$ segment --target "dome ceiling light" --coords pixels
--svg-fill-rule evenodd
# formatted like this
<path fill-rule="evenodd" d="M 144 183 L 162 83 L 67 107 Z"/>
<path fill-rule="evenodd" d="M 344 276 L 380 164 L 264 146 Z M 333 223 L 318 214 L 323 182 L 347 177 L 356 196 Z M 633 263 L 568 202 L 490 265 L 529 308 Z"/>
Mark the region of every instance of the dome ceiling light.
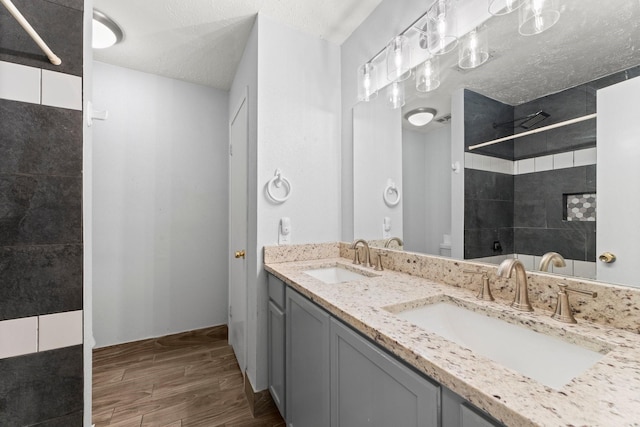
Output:
<path fill-rule="evenodd" d="M 93 14 L 92 47 L 95 49 L 102 49 L 110 47 L 122 41 L 125 36 L 120 28 L 113 20 L 103 13 L 94 9 Z"/>
<path fill-rule="evenodd" d="M 431 122 L 437 113 L 436 109 L 421 107 L 412 110 L 406 113 L 404 117 L 411 124 L 417 127 L 421 127 L 426 125 Z"/>

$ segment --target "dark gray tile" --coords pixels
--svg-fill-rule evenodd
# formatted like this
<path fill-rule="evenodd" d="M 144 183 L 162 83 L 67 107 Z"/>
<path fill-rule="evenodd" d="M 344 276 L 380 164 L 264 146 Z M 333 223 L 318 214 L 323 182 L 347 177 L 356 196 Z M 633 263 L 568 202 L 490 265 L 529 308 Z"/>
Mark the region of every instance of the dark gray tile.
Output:
<path fill-rule="evenodd" d="M 469 90 L 465 90 L 464 95 L 464 99 L 465 109 L 464 113 L 465 129 L 465 147 L 510 135 L 512 134 L 512 126 L 500 126 L 494 127 L 494 123 L 497 124 L 513 121 L 513 107 L 499 102 Z M 513 142 L 490 145 L 474 151 L 474 153 L 488 155 L 508 159 L 513 159 Z"/>
<path fill-rule="evenodd" d="M 471 200 L 465 202 L 465 228 L 469 229 L 482 228 L 498 228 L 513 227 L 513 221 L 514 217 L 513 210 L 513 202 L 509 201 L 481 200 Z"/>
<path fill-rule="evenodd" d="M 0 100 L 0 153 L 0 174 L 40 174 L 81 176 L 82 168 L 83 131 L 82 126 L 82 112 L 33 104 L 4 100 Z"/>
<path fill-rule="evenodd" d="M 47 244 L 82 243 L 82 178 L 76 178 L 45 176 L 0 175 L 0 241 L 6 246 L 21 244 Z"/>
<path fill-rule="evenodd" d="M 514 253 L 514 239 L 513 228 L 495 228 L 493 229 L 475 229 L 471 230 L 465 229 L 464 236 L 464 259 L 471 259 Z M 494 250 L 494 242 L 499 242 L 502 249 L 498 251 Z"/>
<path fill-rule="evenodd" d="M 84 1 L 82 0 L 45 0 L 51 3 L 70 8 L 82 11 L 83 9 L 84 11 Z"/>
<path fill-rule="evenodd" d="M 83 249 L 81 244 L 71 245 L 4 247 L 0 247 L 0 320 L 4 320 L 59 312 L 79 310 L 83 308 L 82 270 L 83 266 Z"/>
<path fill-rule="evenodd" d="M 514 197 L 514 180 L 513 175 L 470 169 L 465 169 L 465 200 L 481 199 L 490 200 L 512 201 Z"/>
<path fill-rule="evenodd" d="M 0 360 L 0 426 L 28 426 L 81 412 L 83 408 L 83 356 L 82 345 Z"/>
<path fill-rule="evenodd" d="M 29 427 L 81 427 L 83 424 L 83 411 L 78 411 L 71 414 L 34 424 Z"/>
<path fill-rule="evenodd" d="M 582 260 L 586 260 L 586 237 L 584 233 L 576 230 L 560 229 L 524 228 L 514 228 L 514 244 L 516 253 L 523 254 L 535 255 L 539 256 L 547 252 L 552 251 L 558 252 L 567 259 Z"/>
<path fill-rule="evenodd" d="M 46 56 L 4 7 L 0 8 L 0 26 L 2 33 L 0 40 L 0 60 L 81 76 L 83 71 L 83 11 L 44 0 L 14 0 L 14 3 L 55 54 L 62 60 L 62 64 L 57 66 L 50 63 Z M 60 0 L 71 5 L 77 5 L 77 1 Z"/>
<path fill-rule="evenodd" d="M 544 200 L 534 199 L 523 199 L 514 202 L 514 220 L 513 222 L 515 227 L 526 227 L 545 228 L 547 225 L 547 208 Z"/>

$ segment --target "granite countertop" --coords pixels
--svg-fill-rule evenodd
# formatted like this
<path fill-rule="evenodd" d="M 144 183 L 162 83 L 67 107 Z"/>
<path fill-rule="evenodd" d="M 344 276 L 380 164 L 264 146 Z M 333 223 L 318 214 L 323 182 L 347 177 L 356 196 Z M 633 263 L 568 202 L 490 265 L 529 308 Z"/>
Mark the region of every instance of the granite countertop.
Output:
<path fill-rule="evenodd" d="M 473 292 L 405 273 L 354 266 L 348 258 L 331 257 L 306 261 L 272 262 L 266 258 L 265 269 L 328 311 L 422 372 L 438 381 L 508 426 L 640 426 L 640 335 L 624 330 L 582 321 L 575 325 L 563 324 L 550 318 L 550 312 L 537 309 L 532 314 L 513 310 L 505 301 L 488 302 L 476 299 Z M 552 335 L 606 354 L 599 362 L 558 390 L 546 386 L 467 349 L 395 316 L 391 313 L 437 301 L 447 301 Z M 371 277 L 338 284 L 326 284 L 306 274 L 304 270 L 336 265 L 362 272 Z"/>

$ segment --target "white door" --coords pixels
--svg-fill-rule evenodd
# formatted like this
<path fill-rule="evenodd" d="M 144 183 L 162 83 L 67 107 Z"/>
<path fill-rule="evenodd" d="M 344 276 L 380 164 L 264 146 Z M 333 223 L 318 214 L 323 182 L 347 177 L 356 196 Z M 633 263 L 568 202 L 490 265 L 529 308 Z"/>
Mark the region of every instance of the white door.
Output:
<path fill-rule="evenodd" d="M 248 131 L 247 98 L 246 95 L 232 118 L 230 126 L 229 199 L 229 315 L 228 323 L 229 329 L 229 342 L 233 349 L 239 365 L 244 374 L 246 368 L 247 328 L 247 272 L 245 254 L 247 246 L 247 147 Z"/>
<path fill-rule="evenodd" d="M 634 78 L 597 91 L 597 231 L 596 256 L 609 252 L 616 256 L 615 262 L 607 263 L 597 260 L 597 280 L 640 287 L 640 277 L 637 273 L 637 265 L 640 260 L 640 226 L 638 226 L 638 216 L 640 212 L 640 115 L 638 108 L 638 99 L 640 99 L 640 78 Z"/>

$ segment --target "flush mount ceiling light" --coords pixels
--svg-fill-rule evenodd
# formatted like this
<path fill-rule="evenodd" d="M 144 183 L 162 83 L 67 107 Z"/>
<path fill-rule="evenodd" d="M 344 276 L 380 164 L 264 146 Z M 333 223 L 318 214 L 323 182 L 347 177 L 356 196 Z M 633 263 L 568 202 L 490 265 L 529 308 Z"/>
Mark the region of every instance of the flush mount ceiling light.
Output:
<path fill-rule="evenodd" d="M 423 107 L 419 107 L 406 113 L 404 117 L 410 123 L 415 126 L 419 127 L 427 125 L 435 116 L 437 112 L 435 109 Z"/>
<path fill-rule="evenodd" d="M 96 49 L 102 49 L 110 47 L 122 41 L 124 36 L 122 31 L 118 25 L 104 13 L 94 9 L 93 14 L 93 30 L 92 47 Z"/>

